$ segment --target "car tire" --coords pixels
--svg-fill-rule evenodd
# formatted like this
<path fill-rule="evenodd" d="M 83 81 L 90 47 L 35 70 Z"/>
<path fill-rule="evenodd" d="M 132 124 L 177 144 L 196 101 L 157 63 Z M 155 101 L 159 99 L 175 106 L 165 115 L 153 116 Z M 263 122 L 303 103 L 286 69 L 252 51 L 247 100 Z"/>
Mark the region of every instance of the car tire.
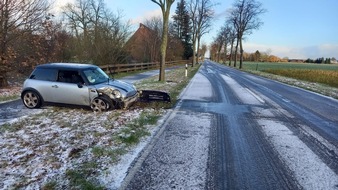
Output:
<path fill-rule="evenodd" d="M 39 94 L 33 91 L 27 91 L 23 93 L 22 98 L 23 103 L 27 108 L 32 109 L 36 108 L 40 108 L 42 104 L 42 100 Z"/>
<path fill-rule="evenodd" d="M 107 111 L 114 108 L 112 100 L 108 97 L 104 96 L 101 96 L 96 98 L 92 101 L 91 105 L 91 109 L 95 112 L 102 112 Z"/>

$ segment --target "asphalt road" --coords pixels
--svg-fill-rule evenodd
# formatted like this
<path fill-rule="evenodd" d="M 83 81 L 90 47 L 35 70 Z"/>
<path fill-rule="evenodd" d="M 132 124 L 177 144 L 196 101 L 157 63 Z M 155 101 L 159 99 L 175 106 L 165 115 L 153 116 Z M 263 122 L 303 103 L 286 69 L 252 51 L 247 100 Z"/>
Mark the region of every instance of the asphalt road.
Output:
<path fill-rule="evenodd" d="M 0 125 L 4 124 L 5 123 L 10 122 L 21 117 L 28 115 L 31 111 L 25 107 L 21 101 L 22 100 L 16 100 L 12 101 L 4 103 L 0 103 Z"/>
<path fill-rule="evenodd" d="M 153 140 L 146 148 L 130 169 L 121 189 L 338 189 L 338 101 L 333 99 L 304 90 L 259 77 L 206 61 L 185 90 L 181 95 L 178 105 L 160 128 Z"/>

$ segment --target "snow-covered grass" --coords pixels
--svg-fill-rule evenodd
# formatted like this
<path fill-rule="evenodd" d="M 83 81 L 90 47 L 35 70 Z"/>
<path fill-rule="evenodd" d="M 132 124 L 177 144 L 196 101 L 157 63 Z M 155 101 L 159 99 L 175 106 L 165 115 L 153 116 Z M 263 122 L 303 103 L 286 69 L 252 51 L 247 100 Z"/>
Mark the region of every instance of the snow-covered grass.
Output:
<path fill-rule="evenodd" d="M 32 114 L 0 126 L 0 189 L 118 189 L 128 170 L 129 166 L 150 139 L 157 129 L 158 119 L 169 111 L 162 107 L 170 107 L 175 103 L 168 105 L 163 104 L 149 105 L 136 105 L 127 110 L 117 110 L 101 113 L 94 113 L 88 109 L 65 107 L 46 107 L 36 114 Z M 179 69 L 172 72 L 168 72 L 166 76 L 167 82 L 157 82 L 157 76 L 135 84 L 138 89 L 145 89 L 160 90 L 169 92 L 173 100 L 176 100 L 179 93 L 189 81 L 194 72 L 188 78 L 184 77 L 184 69 Z M 197 71 L 197 67 L 191 70 Z"/>
<path fill-rule="evenodd" d="M 81 186 L 90 184 L 95 187 L 105 183 L 99 178 L 110 174 L 107 168 L 111 165 L 116 164 L 120 159 L 121 155 L 125 154 L 131 149 L 132 145 L 136 144 L 144 137 L 149 135 L 155 124 L 152 118 L 160 116 L 166 110 L 144 109 L 117 110 L 103 113 L 94 113 L 88 110 L 65 108 L 48 108 L 39 114 L 28 117 L 12 124 L 6 124 L 1 126 L 0 133 L 0 171 L 0 189 L 22 188 L 27 189 L 36 189 L 53 184 L 57 189 L 72 186 Z M 148 122 L 147 118 L 151 118 L 152 122 Z"/>
<path fill-rule="evenodd" d="M 2 89 L 0 89 L 0 102 L 3 102 L 16 99 L 19 98 L 21 90 L 21 87 L 14 86 L 16 87 L 10 87 Z"/>
<path fill-rule="evenodd" d="M 318 83 L 300 80 L 282 76 L 281 76 L 259 71 L 247 70 L 246 71 L 256 75 L 259 75 L 263 77 L 268 78 L 284 83 L 294 86 L 295 86 L 308 90 L 327 96 L 337 99 L 338 99 L 338 88 L 333 87 L 326 85 Z"/>

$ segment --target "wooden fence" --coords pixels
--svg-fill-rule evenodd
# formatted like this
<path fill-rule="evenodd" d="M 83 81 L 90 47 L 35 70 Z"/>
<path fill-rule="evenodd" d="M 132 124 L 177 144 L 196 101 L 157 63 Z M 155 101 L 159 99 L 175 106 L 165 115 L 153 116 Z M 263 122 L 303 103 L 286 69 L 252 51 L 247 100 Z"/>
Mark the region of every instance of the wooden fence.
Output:
<path fill-rule="evenodd" d="M 107 65 L 103 65 L 99 67 L 104 70 L 106 73 L 110 74 L 114 74 L 124 72 L 130 72 L 144 70 L 159 69 L 160 67 L 160 63 L 158 62 L 155 62 L 151 63 L 137 63 L 125 64 Z M 182 60 L 178 61 L 173 61 L 167 62 L 165 63 L 165 67 L 170 67 L 182 65 L 182 66 L 186 64 L 191 64 L 191 61 L 189 60 Z"/>

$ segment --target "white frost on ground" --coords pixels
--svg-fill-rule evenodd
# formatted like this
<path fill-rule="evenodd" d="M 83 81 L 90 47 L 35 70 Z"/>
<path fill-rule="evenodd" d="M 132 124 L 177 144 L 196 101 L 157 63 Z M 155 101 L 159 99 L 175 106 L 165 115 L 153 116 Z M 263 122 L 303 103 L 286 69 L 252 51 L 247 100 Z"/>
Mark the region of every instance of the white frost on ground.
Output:
<path fill-rule="evenodd" d="M 0 89 L 0 97 L 13 96 L 19 96 L 21 92 L 21 87 L 19 87 L 15 86 L 15 87 Z"/>
<path fill-rule="evenodd" d="M 142 141 L 136 146 L 129 150 L 129 152 L 121 157 L 119 162 L 117 164 L 109 166 L 106 173 L 101 173 L 99 179 L 100 177 L 100 183 L 105 187 L 108 189 L 118 189 L 120 188 L 122 183 L 126 176 L 129 168 L 132 163 L 135 159 L 149 142 L 155 134 L 158 129 L 158 127 L 150 127 L 149 129 L 150 135 L 147 137 L 142 139 Z M 159 120 L 158 122 L 158 126 L 162 124 L 164 120 Z"/>
<path fill-rule="evenodd" d="M 251 105 L 260 105 L 265 102 L 263 100 L 248 89 L 243 87 L 230 77 L 225 75 L 221 75 L 223 79 L 230 87 L 236 94 L 238 98 L 242 100 L 243 103 Z"/>
<path fill-rule="evenodd" d="M 151 168 L 158 175 L 152 179 L 157 182 L 152 185 L 150 189 L 204 189 L 207 179 L 206 173 L 208 165 L 207 166 L 209 148 L 210 134 L 212 115 L 203 113 L 175 112 L 175 117 L 166 122 L 170 130 L 165 131 L 163 138 L 160 138 L 158 143 L 162 144 L 161 149 L 155 149 L 154 157 Z"/>
<path fill-rule="evenodd" d="M 212 97 L 212 88 L 208 79 L 201 74 L 200 73 L 196 73 L 194 77 L 192 79 L 184 92 L 181 93 L 185 95 L 184 96 L 179 98 L 183 100 L 185 99 L 194 100 L 200 100 L 202 101 L 208 98 Z"/>
<path fill-rule="evenodd" d="M 88 179 L 93 179 L 94 183 L 105 186 L 106 189 L 116 189 L 119 185 L 124 177 L 129 165 L 147 142 L 145 140 L 136 147 L 130 147 L 125 149 L 129 152 L 122 158 L 116 157 L 118 162 L 114 161 L 111 156 L 95 156 L 93 152 L 94 148 L 98 147 L 108 152 L 122 146 L 115 139 L 123 128 L 135 118 L 138 118 L 142 112 L 153 113 L 154 109 L 144 109 L 116 110 L 110 112 L 100 113 L 94 113 L 88 110 L 75 109 L 71 108 L 49 108 L 42 111 L 40 114 L 28 116 L 20 119 L 10 125 L 2 125 L 0 129 L 0 189 L 40 189 L 46 185 L 50 184 L 57 183 L 56 189 L 68 188 L 70 182 L 65 173 L 70 170 L 77 170 L 87 163 L 96 163 L 95 170 Z M 154 126 L 147 126 L 147 130 L 151 131 L 154 130 Z"/>
<path fill-rule="evenodd" d="M 291 131 L 282 123 L 277 122 L 272 120 L 265 119 L 261 119 L 257 121 L 262 127 L 267 136 L 273 144 L 276 150 L 279 154 L 282 159 L 289 167 L 294 173 L 297 180 L 304 189 L 323 189 L 327 190 L 332 189 L 337 189 L 338 181 L 338 176 L 314 153 Z"/>
<path fill-rule="evenodd" d="M 256 95 L 251 91 L 243 87 L 230 77 L 223 75 L 221 76 L 243 103 L 254 105 L 262 105 L 266 102 L 268 102 L 275 107 L 273 108 L 267 109 L 259 107 L 253 107 L 253 115 L 258 116 L 265 119 L 257 119 L 258 124 L 262 127 L 263 131 L 278 153 L 280 157 L 294 174 L 297 181 L 304 189 L 337 189 L 338 181 L 338 176 L 303 142 L 284 124 L 275 120 L 276 115 L 282 115 L 285 117 L 293 118 L 294 116 L 289 113 L 267 97 L 260 94 Z"/>

